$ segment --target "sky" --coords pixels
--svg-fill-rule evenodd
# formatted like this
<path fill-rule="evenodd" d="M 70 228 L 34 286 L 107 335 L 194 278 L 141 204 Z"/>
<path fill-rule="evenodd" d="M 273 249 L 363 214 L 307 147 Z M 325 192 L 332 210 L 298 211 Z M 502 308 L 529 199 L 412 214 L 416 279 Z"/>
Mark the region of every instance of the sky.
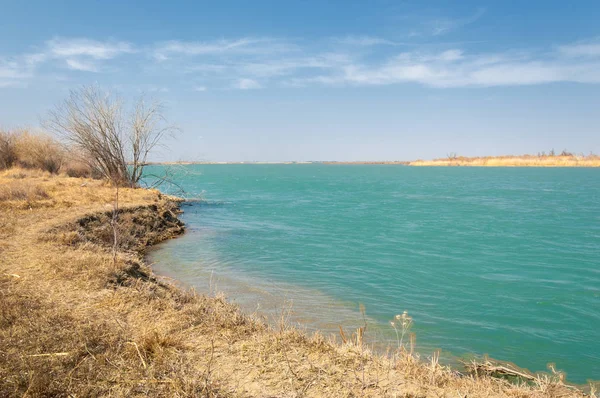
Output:
<path fill-rule="evenodd" d="M 181 129 L 151 160 L 200 160 L 209 161 L 408 160 L 444 157 L 451 153 L 467 156 L 517 154 L 569 150 L 576 153 L 600 153 L 600 5 L 597 0 L 459 1 L 398 0 L 394 1 L 141 1 L 30 1 L 0 0 L 0 128 L 39 128 L 50 109 L 79 87 L 94 84 L 132 103 L 142 95 L 164 102 L 167 118 Z"/>

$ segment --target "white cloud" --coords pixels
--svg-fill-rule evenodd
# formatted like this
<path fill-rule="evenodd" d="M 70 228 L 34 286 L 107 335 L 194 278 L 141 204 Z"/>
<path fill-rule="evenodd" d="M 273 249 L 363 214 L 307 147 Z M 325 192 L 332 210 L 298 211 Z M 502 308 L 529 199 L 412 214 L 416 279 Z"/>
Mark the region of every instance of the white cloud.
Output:
<path fill-rule="evenodd" d="M 581 42 L 569 45 L 560 46 L 559 51 L 563 54 L 567 56 L 574 57 L 600 57 L 600 40 L 596 39 L 595 41 Z"/>
<path fill-rule="evenodd" d="M 370 36 L 346 36 L 346 37 L 334 39 L 334 42 L 341 44 L 355 46 L 366 46 L 390 45 L 392 46 L 404 44 L 405 43 L 397 43 L 391 40 L 378 37 Z"/>
<path fill-rule="evenodd" d="M 234 69 L 238 69 L 243 74 L 259 77 L 264 77 L 283 76 L 298 73 L 300 69 L 306 71 L 315 70 L 334 69 L 350 62 L 350 58 L 342 54 L 332 53 L 325 53 L 309 57 L 295 58 L 272 59 L 259 62 L 252 61 L 235 66 Z"/>
<path fill-rule="evenodd" d="M 346 85 L 386 85 L 410 83 L 439 88 L 462 87 L 517 86 L 564 82 L 591 84 L 600 83 L 600 39 L 565 44 L 546 49 L 493 52 L 469 52 L 455 45 L 451 47 L 441 44 L 436 52 L 428 47 L 411 46 L 411 51 L 400 51 L 383 38 L 367 36 L 348 36 L 343 39 L 323 39 L 300 45 L 284 39 L 260 38 L 246 38 L 198 42 L 175 41 L 155 43 L 134 51 L 134 45 L 124 41 L 100 41 L 85 39 L 55 39 L 48 41 L 42 51 L 0 58 L 0 86 L 19 85 L 42 73 L 48 76 L 55 74 L 57 69 L 108 73 L 118 69 L 113 67 L 119 56 L 131 54 L 128 73 L 134 73 L 143 69 L 150 79 L 185 75 L 189 80 L 198 82 L 211 81 L 211 88 L 257 89 L 269 86 Z M 205 86 L 191 87 L 192 91 L 205 91 Z M 148 63 L 149 56 L 161 62 Z"/>
<path fill-rule="evenodd" d="M 490 53 L 468 54 L 459 49 L 452 49 L 434 53 L 404 52 L 379 62 L 363 62 L 347 64 L 330 74 L 291 79 L 289 84 L 299 86 L 310 84 L 337 85 L 385 85 L 407 83 L 415 83 L 437 88 L 466 87 L 517 86 L 564 82 L 572 82 L 593 84 L 600 83 L 600 54 L 596 55 L 590 50 L 584 52 L 589 58 L 584 61 L 571 58 L 572 53 L 565 57 L 564 46 L 558 52 L 541 54 L 521 52 L 517 53 Z"/>
<path fill-rule="evenodd" d="M 262 88 L 261 84 L 259 83 L 255 80 L 246 78 L 243 78 L 236 81 L 233 86 L 235 88 L 243 90 L 258 89 Z"/>
<path fill-rule="evenodd" d="M 427 24 L 433 36 L 437 36 L 445 34 L 458 29 L 462 27 L 475 22 L 479 19 L 484 15 L 485 11 L 484 9 L 478 9 L 473 15 L 463 18 L 457 18 L 455 19 L 443 17 L 430 20 Z"/>
<path fill-rule="evenodd" d="M 0 58 L 0 87 L 13 87 L 22 85 L 24 81 L 25 81 L 31 77 L 33 72 L 33 65 L 26 60 L 25 57 L 6 59 Z"/>
<path fill-rule="evenodd" d="M 153 53 L 156 60 L 163 61 L 168 60 L 171 56 L 176 55 L 194 56 L 207 55 L 240 54 L 244 54 L 248 55 L 255 54 L 268 54 L 286 52 L 294 50 L 296 47 L 286 41 L 268 38 L 239 38 L 241 39 L 229 40 L 224 39 L 213 41 L 171 41 L 158 43 Z"/>
<path fill-rule="evenodd" d="M 439 55 L 438 59 L 442 61 L 457 61 L 463 58 L 463 50 L 454 49 L 453 50 L 449 50 L 445 51 L 440 54 Z"/>
<path fill-rule="evenodd" d="M 98 62 L 107 62 L 120 55 L 136 52 L 130 43 L 119 41 L 100 41 L 85 39 L 75 39 L 55 38 L 46 42 L 40 51 L 33 53 L 25 53 L 13 56 L 8 60 L 0 56 L 0 87 L 21 85 L 27 80 L 33 78 L 43 65 L 48 69 L 54 64 L 72 70 L 91 72 L 99 72 Z"/>
<path fill-rule="evenodd" d="M 203 63 L 199 64 L 194 64 L 185 66 L 182 70 L 186 73 L 194 73 L 207 74 L 222 73 L 226 71 L 231 66 L 224 64 L 212 64 Z"/>
<path fill-rule="evenodd" d="M 105 60 L 114 58 L 120 55 L 135 52 L 132 45 L 126 42 L 99 41 L 86 39 L 72 39 L 56 38 L 47 42 L 47 52 L 52 56 L 58 58 L 71 58 L 75 56 L 84 56 L 99 60 Z"/>
<path fill-rule="evenodd" d="M 14 79 L 19 78 L 24 76 L 20 69 L 18 64 L 13 61 L 0 61 L 0 79 Z"/>
<path fill-rule="evenodd" d="M 89 62 L 82 61 L 75 59 L 68 59 L 67 58 L 66 63 L 69 69 L 81 71 L 94 72 L 98 72 L 97 68 L 93 63 Z"/>

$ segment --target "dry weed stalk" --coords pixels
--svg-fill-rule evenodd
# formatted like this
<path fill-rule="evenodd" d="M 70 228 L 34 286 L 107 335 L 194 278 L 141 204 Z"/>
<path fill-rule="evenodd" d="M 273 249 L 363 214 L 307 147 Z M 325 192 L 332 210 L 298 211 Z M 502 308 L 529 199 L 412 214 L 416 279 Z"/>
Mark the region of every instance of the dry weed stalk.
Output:
<path fill-rule="evenodd" d="M 412 318 L 408 315 L 407 311 L 402 312 L 404 313 L 395 316 L 394 320 L 390 321 L 390 324 L 396 333 L 398 350 L 401 351 L 406 351 L 404 344 L 404 339 L 405 335 L 409 332 L 413 322 Z M 398 327 L 401 327 L 399 332 Z M 412 354 L 412 347 L 410 351 Z"/>
<path fill-rule="evenodd" d="M 113 206 L 112 216 L 111 221 L 111 225 L 113 233 L 113 265 L 117 265 L 116 264 L 119 240 L 118 242 L 118 223 L 119 201 L 119 186 L 115 183 L 115 196 Z"/>

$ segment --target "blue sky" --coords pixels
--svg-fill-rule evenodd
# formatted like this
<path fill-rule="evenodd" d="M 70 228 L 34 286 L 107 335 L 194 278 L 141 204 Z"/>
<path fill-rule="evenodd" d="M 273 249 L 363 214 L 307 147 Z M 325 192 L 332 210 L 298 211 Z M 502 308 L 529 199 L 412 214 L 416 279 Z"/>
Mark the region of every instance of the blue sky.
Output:
<path fill-rule="evenodd" d="M 555 1 L 297 1 L 141 2 L 99 1 L 23 2 L 3 0 L 0 6 L 0 127 L 36 127 L 47 111 L 73 88 L 95 83 L 128 99 L 144 93 L 167 103 L 167 117 L 183 130 L 168 143 L 169 149 L 154 155 L 155 160 L 404 160 L 440 157 L 452 152 L 462 155 L 494 155 L 568 149 L 575 152 L 600 153 L 600 2 L 583 0 L 575 2 Z"/>

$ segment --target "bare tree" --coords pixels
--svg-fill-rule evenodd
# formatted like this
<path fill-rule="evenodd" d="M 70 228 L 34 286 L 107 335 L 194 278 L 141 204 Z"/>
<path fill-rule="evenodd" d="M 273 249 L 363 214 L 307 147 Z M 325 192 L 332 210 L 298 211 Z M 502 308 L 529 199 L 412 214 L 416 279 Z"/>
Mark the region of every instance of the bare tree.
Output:
<path fill-rule="evenodd" d="M 99 89 L 95 85 L 71 91 L 69 97 L 50 112 L 45 124 L 48 129 L 58 134 L 76 146 L 86 156 L 85 160 L 93 170 L 118 186 L 137 186 L 143 174 L 143 169 L 147 162 L 148 155 L 161 141 L 166 135 L 175 132 L 175 128 L 167 123 L 163 115 L 163 105 L 159 102 L 146 103 L 143 97 L 137 100 L 132 109 L 128 109 L 123 101 L 116 97 Z"/>

